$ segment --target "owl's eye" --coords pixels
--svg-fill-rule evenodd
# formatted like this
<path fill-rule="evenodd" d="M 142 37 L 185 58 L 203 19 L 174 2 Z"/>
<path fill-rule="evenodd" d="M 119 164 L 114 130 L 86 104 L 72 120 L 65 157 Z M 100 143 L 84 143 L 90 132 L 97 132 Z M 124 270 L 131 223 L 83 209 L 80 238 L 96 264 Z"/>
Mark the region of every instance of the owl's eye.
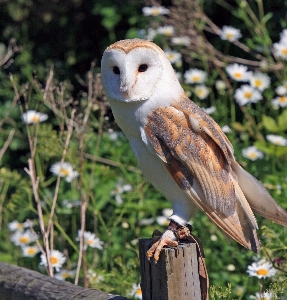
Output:
<path fill-rule="evenodd" d="M 120 69 L 116 66 L 113 67 L 113 72 L 116 74 L 120 74 Z"/>
<path fill-rule="evenodd" d="M 141 64 L 138 69 L 139 72 L 145 72 L 148 68 L 149 67 L 145 64 Z"/>

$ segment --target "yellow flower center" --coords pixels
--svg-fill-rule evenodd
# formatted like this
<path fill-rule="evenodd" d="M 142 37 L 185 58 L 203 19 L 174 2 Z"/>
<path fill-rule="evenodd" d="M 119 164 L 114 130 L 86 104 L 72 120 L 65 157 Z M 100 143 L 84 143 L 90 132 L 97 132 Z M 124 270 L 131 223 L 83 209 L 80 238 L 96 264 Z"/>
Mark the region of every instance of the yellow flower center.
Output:
<path fill-rule="evenodd" d="M 63 273 L 61 274 L 63 279 L 64 277 L 65 279 L 69 277 L 69 274 L 67 273 Z"/>
<path fill-rule="evenodd" d="M 157 8 L 153 8 L 151 12 L 152 15 L 154 16 L 158 16 L 160 14 L 160 10 Z"/>
<path fill-rule="evenodd" d="M 89 245 L 93 244 L 93 240 L 91 239 L 90 238 L 87 242 L 88 246 Z"/>
<path fill-rule="evenodd" d="M 283 96 L 281 97 L 279 97 L 279 102 L 284 103 L 286 103 L 287 101 L 287 97 Z"/>
<path fill-rule="evenodd" d="M 226 33 L 226 38 L 228 39 L 232 39 L 234 36 L 234 34 L 232 33 Z"/>
<path fill-rule="evenodd" d="M 256 271 L 257 275 L 261 275 L 264 276 L 268 275 L 268 270 L 264 269 L 259 269 L 258 271 L 257 269 L 257 273 Z"/>
<path fill-rule="evenodd" d="M 40 121 L 40 117 L 38 116 L 33 116 L 31 119 L 32 122 L 35 123 L 39 123 Z"/>
<path fill-rule="evenodd" d="M 258 155 L 254 152 L 250 152 L 252 153 L 249 153 L 249 157 L 252 158 L 256 158 L 257 156 Z"/>
<path fill-rule="evenodd" d="M 200 76 L 196 75 L 192 77 L 193 81 L 198 82 L 200 80 Z"/>
<path fill-rule="evenodd" d="M 254 82 L 254 83 L 256 87 L 261 87 L 262 85 L 262 81 L 258 79 L 257 78 Z"/>
<path fill-rule="evenodd" d="M 282 49 L 281 51 L 283 55 L 287 55 L 287 48 Z"/>
<path fill-rule="evenodd" d="M 204 91 L 201 89 L 197 90 L 196 92 L 198 96 L 203 96 L 204 95 Z"/>
<path fill-rule="evenodd" d="M 251 92 L 245 92 L 244 95 L 244 97 L 248 99 L 251 98 L 252 94 Z"/>
<path fill-rule="evenodd" d="M 243 77 L 242 73 L 238 72 L 235 72 L 233 75 L 235 78 L 240 79 Z"/>
<path fill-rule="evenodd" d="M 22 243 L 26 243 L 25 244 L 29 243 L 29 238 L 27 236 L 23 236 L 20 238 L 20 242 Z"/>
<path fill-rule="evenodd" d="M 52 256 L 51 258 L 50 256 L 50 261 L 52 265 L 54 265 L 58 263 L 59 261 L 57 257 Z"/>
<path fill-rule="evenodd" d="M 35 248 L 29 248 L 27 252 L 28 252 L 29 255 L 34 255 L 36 252 Z"/>
<path fill-rule="evenodd" d="M 138 291 L 135 292 L 135 295 L 142 295 L 142 290 L 140 288 L 136 290 Z"/>
<path fill-rule="evenodd" d="M 68 171 L 70 170 L 65 169 L 61 169 L 60 172 L 60 174 L 64 176 L 68 176 L 70 172 Z"/>
<path fill-rule="evenodd" d="M 175 55 L 173 54 L 169 54 L 169 57 L 171 60 L 175 58 Z"/>
<path fill-rule="evenodd" d="M 19 223 L 17 226 L 18 229 L 23 229 L 24 226 L 23 223 Z"/>

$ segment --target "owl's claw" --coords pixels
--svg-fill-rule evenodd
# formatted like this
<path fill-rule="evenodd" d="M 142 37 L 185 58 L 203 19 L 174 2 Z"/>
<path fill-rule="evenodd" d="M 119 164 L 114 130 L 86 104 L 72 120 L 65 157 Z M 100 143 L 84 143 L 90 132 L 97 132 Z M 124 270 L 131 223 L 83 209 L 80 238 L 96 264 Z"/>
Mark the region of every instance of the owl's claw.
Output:
<path fill-rule="evenodd" d="M 149 262 L 152 257 L 153 257 L 156 264 L 157 263 L 161 251 L 163 247 L 167 246 L 168 247 L 174 247 L 178 246 L 178 242 L 177 241 L 173 241 L 170 237 L 166 236 L 162 236 L 157 242 L 155 242 L 147 252 L 147 255 Z"/>

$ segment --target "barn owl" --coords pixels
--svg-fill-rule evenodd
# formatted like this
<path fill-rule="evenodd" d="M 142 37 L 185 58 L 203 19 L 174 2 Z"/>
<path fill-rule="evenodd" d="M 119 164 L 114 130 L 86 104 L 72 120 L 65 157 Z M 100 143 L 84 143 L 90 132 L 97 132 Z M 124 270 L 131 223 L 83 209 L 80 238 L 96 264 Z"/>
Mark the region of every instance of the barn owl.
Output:
<path fill-rule="evenodd" d="M 159 241 L 148 251 L 148 258 L 153 256 L 157 261 L 160 251 L 165 245 L 174 246 L 178 243 L 173 224 L 184 227 L 199 208 L 229 236 L 248 249 L 258 252 L 261 247 L 256 233 L 257 223 L 254 212 L 287 227 L 287 212 L 279 206 L 262 185 L 236 162 L 232 145 L 217 123 L 199 107 L 187 97 L 179 82 L 173 69 L 162 49 L 150 41 L 137 39 L 119 41 L 109 46 L 104 52 L 101 63 L 102 84 L 107 94 L 116 121 L 128 139 L 139 166 L 146 178 L 172 202 L 173 213 L 170 219 L 173 225 L 166 230 Z"/>

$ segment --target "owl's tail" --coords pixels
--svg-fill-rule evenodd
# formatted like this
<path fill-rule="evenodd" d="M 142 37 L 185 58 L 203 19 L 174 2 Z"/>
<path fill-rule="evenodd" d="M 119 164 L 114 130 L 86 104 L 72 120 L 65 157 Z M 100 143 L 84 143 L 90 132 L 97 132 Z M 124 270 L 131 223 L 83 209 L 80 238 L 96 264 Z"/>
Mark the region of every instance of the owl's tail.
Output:
<path fill-rule="evenodd" d="M 250 174 L 241 167 L 236 161 L 232 161 L 231 165 L 238 178 L 239 185 L 245 196 L 250 206 L 254 212 L 264 217 L 284 226 L 287 226 L 287 212 L 283 208 L 279 206 L 276 202 L 270 195 L 263 185 L 256 179 Z"/>

